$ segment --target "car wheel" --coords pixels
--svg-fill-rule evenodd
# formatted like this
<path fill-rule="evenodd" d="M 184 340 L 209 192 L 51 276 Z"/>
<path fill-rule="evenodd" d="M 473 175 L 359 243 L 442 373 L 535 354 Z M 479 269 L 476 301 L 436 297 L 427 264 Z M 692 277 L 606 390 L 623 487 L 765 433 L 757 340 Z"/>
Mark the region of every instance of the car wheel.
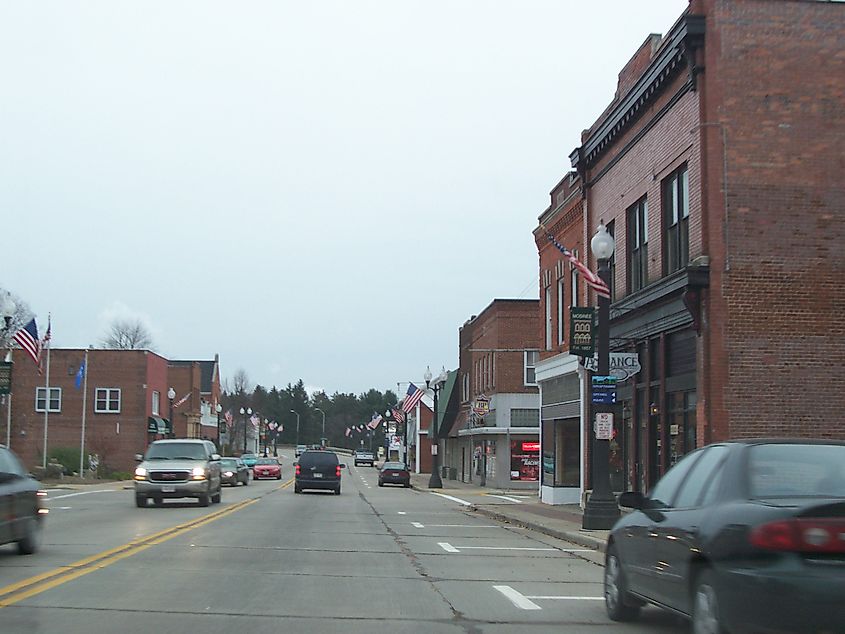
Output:
<path fill-rule="evenodd" d="M 721 621 L 719 603 L 713 573 L 708 570 L 704 570 L 697 579 L 693 600 L 692 628 L 693 634 L 725 634 L 726 631 Z"/>
<path fill-rule="evenodd" d="M 147 506 L 147 500 L 146 496 L 140 495 L 136 495 L 135 498 L 136 506 L 140 508 L 143 508 Z"/>
<path fill-rule="evenodd" d="M 341 487 L 339 486 L 335 489 L 334 493 L 337 495 L 340 495 L 341 493 Z"/>
<path fill-rule="evenodd" d="M 277 480 L 281 480 L 281 474 L 279 474 L 276 478 Z"/>
<path fill-rule="evenodd" d="M 211 497 L 211 502 L 217 504 L 221 503 L 222 495 L 222 490 L 219 486 L 217 492 L 213 495 Z"/>
<path fill-rule="evenodd" d="M 606 611 L 610 619 L 617 621 L 629 621 L 635 619 L 639 614 L 640 606 L 626 604 L 628 597 L 627 581 L 615 545 L 610 545 L 607 549 L 604 578 L 604 590 Z"/>
<path fill-rule="evenodd" d="M 294 490 L 295 494 L 301 494 L 302 490 L 299 485 L 295 485 Z"/>
<path fill-rule="evenodd" d="M 243 483 L 245 487 L 249 485 L 249 481 L 250 479 L 248 473 Z"/>
<path fill-rule="evenodd" d="M 210 492 L 207 492 L 199 496 L 198 500 L 199 504 L 199 506 L 203 507 L 207 507 L 209 506 L 210 498 Z"/>
<path fill-rule="evenodd" d="M 35 553 L 39 548 L 41 543 L 42 527 L 39 521 L 34 516 L 27 519 L 23 538 L 17 542 L 17 547 L 19 555 L 27 555 Z"/>
<path fill-rule="evenodd" d="M 379 487 L 383 487 L 384 485 L 384 483 L 383 482 L 379 482 L 378 485 Z"/>

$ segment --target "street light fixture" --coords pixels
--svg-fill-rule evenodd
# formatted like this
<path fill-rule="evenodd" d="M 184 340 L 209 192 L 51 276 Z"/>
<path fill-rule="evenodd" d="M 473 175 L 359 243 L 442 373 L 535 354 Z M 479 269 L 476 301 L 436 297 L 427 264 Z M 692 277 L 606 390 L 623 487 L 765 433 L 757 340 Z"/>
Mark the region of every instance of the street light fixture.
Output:
<path fill-rule="evenodd" d="M 0 314 L 2 314 L 4 321 L 3 332 L 7 331 L 11 328 L 12 322 L 16 308 L 16 304 L 12 299 L 10 293 L 4 292 L 0 300 Z"/>
<path fill-rule="evenodd" d="M 169 398 L 169 409 L 170 427 L 171 437 L 175 436 L 175 422 L 173 418 L 174 404 L 174 400 L 176 396 L 176 390 L 171 386 L 168 390 L 167 395 L 168 400 Z"/>
<path fill-rule="evenodd" d="M 620 515 L 618 504 L 610 485 L 609 460 L 609 448 L 610 440 L 595 438 L 595 426 L 593 425 L 590 433 L 594 444 L 593 459 L 593 489 L 586 503 L 583 516 L 582 527 L 587 529 L 610 530 Z M 598 296 L 598 307 L 597 355 L 598 359 L 597 375 L 607 376 L 609 372 L 609 319 L 610 297 Z M 615 243 L 602 221 L 591 241 L 591 249 L 598 262 L 598 276 L 609 288 L 611 284 L 609 260 L 613 255 Z M 593 404 L 593 422 L 597 414 L 610 412 L 612 408 L 608 405 Z"/>
<path fill-rule="evenodd" d="M 298 447 L 299 443 L 299 438 L 300 418 L 300 414 L 294 410 L 291 409 L 290 412 L 295 414 L 297 422 L 296 425 L 296 444 Z"/>
<path fill-rule="evenodd" d="M 447 378 L 445 367 L 442 367 L 440 375 L 432 380 L 432 374 L 428 365 L 424 377 L 426 388 L 434 390 L 434 408 L 432 420 L 429 433 L 432 452 L 432 473 L 429 482 L 429 488 L 442 488 L 442 483 L 439 465 L 439 444 L 437 438 L 437 432 L 438 396 L 439 392 L 445 385 Z"/>
<path fill-rule="evenodd" d="M 222 450 L 222 439 L 223 431 L 221 423 L 221 414 L 223 409 L 221 404 L 218 402 L 216 405 L 215 409 L 217 416 L 218 443 Z"/>
<path fill-rule="evenodd" d="M 247 453 L 247 423 L 246 416 L 251 416 L 253 412 L 251 408 L 246 408 L 240 407 L 240 413 L 242 416 L 243 422 L 244 438 L 243 453 Z"/>
<path fill-rule="evenodd" d="M 326 442 L 325 431 L 325 412 L 320 408 L 314 408 L 322 414 L 322 430 L 321 447 L 325 447 Z"/>

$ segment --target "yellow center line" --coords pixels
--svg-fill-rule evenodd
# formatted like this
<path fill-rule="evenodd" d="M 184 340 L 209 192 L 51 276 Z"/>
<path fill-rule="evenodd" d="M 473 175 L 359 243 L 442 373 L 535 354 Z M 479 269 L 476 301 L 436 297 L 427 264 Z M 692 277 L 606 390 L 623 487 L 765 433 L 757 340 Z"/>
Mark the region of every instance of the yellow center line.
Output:
<path fill-rule="evenodd" d="M 255 498 L 240 502 L 230 507 L 202 517 L 177 525 L 88 557 L 68 565 L 23 580 L 0 588 L 0 608 L 8 606 L 99 569 L 104 568 L 120 560 L 136 554 L 150 547 L 164 542 L 224 517 L 256 502 L 261 498 Z M 282 486 L 288 486 L 289 482 Z"/>

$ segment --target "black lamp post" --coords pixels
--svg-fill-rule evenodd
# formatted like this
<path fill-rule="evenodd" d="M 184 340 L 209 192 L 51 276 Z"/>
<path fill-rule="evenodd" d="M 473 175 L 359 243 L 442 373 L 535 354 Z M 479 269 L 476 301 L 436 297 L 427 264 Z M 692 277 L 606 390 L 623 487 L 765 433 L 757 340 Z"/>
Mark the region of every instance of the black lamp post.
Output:
<path fill-rule="evenodd" d="M 217 416 L 218 446 L 222 454 L 223 444 L 223 440 L 224 428 L 223 428 L 221 415 L 222 411 L 222 405 L 218 402 L 216 405 L 215 409 Z"/>
<path fill-rule="evenodd" d="M 252 408 L 246 408 L 240 407 L 240 414 L 242 415 L 244 436 L 243 453 L 247 453 L 247 420 L 246 416 L 252 416 Z"/>
<path fill-rule="evenodd" d="M 291 409 L 290 412 L 295 414 L 296 418 L 296 444 L 298 447 L 299 443 L 299 439 L 300 419 L 300 414 L 294 410 Z"/>
<path fill-rule="evenodd" d="M 610 439 L 596 439 L 595 419 L 597 414 L 612 412 L 612 407 L 607 404 L 594 404 L 591 431 L 594 447 L 592 464 L 593 488 L 585 506 L 582 524 L 583 529 L 609 530 L 620 516 L 618 504 L 610 485 L 609 460 L 609 449 Z M 606 377 L 609 373 L 609 318 L 610 298 L 598 296 L 598 322 L 597 341 L 598 363 L 597 374 Z M 614 250 L 614 239 L 607 231 L 605 226 L 602 222 L 591 241 L 591 249 L 598 261 L 598 275 L 609 288 L 611 284 L 609 262 Z"/>
<path fill-rule="evenodd" d="M 424 376 L 427 389 L 432 389 L 434 393 L 434 411 L 429 433 L 432 450 L 432 473 L 429 482 L 429 488 L 443 488 L 440 472 L 439 457 L 439 445 L 437 433 L 438 394 L 445 384 L 446 380 L 446 373 L 445 368 L 442 369 L 440 375 L 433 380 L 430 368 L 428 366 Z"/>
<path fill-rule="evenodd" d="M 320 412 L 322 416 L 322 430 L 321 447 L 325 447 L 326 445 L 325 420 L 325 412 L 320 408 L 315 408 L 315 410 Z"/>
<path fill-rule="evenodd" d="M 175 437 L 175 422 L 173 418 L 174 405 L 174 401 L 176 394 L 175 389 L 171 386 L 168 390 L 167 395 L 169 402 L 170 435 L 170 437 Z"/>

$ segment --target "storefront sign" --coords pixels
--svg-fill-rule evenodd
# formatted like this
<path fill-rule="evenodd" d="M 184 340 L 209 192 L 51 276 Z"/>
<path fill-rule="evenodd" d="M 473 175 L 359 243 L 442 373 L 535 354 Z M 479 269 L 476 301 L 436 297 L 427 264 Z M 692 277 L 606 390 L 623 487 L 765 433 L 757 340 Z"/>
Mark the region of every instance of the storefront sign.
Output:
<path fill-rule="evenodd" d="M 637 353 L 610 353 L 609 364 L 609 373 L 617 378 L 618 381 L 623 382 L 640 372 L 641 367 Z M 597 356 L 589 356 L 583 360 L 585 369 L 595 372 L 598 370 L 598 361 Z"/>
<path fill-rule="evenodd" d="M 511 458 L 510 479 L 514 481 L 539 481 L 540 457 L 539 452 L 540 446 L 540 442 L 531 442 L 511 440 Z"/>
<path fill-rule="evenodd" d="M 584 307 L 570 307 L 570 343 L 569 352 L 574 355 L 583 356 L 588 358 L 593 356 L 595 348 L 596 322 L 596 312 L 594 308 Z"/>
<path fill-rule="evenodd" d="M 600 412 L 596 414 L 594 430 L 595 429 L 596 440 L 611 440 L 613 436 L 613 430 L 614 416 L 612 413 Z"/>
<path fill-rule="evenodd" d="M 11 394 L 12 378 L 12 369 L 13 365 L 12 362 L 2 362 L 0 365 L 0 395 Z"/>
<path fill-rule="evenodd" d="M 522 452 L 539 452 L 540 448 L 540 442 L 522 442 Z"/>
<path fill-rule="evenodd" d="M 472 407 L 473 413 L 477 416 L 482 418 L 488 414 L 490 410 L 490 399 L 483 394 L 476 397 Z"/>

